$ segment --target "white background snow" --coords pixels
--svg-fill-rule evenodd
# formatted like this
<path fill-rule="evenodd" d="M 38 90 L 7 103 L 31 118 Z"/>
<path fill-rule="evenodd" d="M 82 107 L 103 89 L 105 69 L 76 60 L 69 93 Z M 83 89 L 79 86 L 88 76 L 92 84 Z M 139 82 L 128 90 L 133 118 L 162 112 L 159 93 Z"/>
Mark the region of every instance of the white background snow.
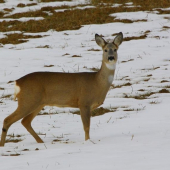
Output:
<path fill-rule="evenodd" d="M 43 140 L 45 144 L 38 144 L 34 139 L 26 130 L 19 121 L 11 126 L 7 135 L 21 135 L 21 137 L 15 137 L 23 140 L 17 143 L 6 143 L 5 146 L 0 148 L 0 170 L 31 170 L 38 170 L 45 169 L 52 170 L 56 169 L 85 170 L 145 170 L 169 170 L 170 164 L 170 93 L 158 93 L 162 89 L 170 90 L 170 29 L 163 29 L 163 25 L 170 27 L 170 19 L 167 18 L 168 15 L 159 15 L 155 12 L 141 12 L 133 13 L 118 13 L 112 15 L 122 19 L 147 19 L 147 22 L 136 22 L 128 24 L 120 23 L 113 23 L 98 25 L 85 25 L 80 30 L 58 32 L 51 30 L 40 34 L 49 36 L 37 39 L 31 39 L 26 43 L 15 45 L 10 44 L 0 47 L 0 117 L 0 128 L 2 128 L 4 118 L 13 112 L 17 106 L 17 102 L 12 100 L 13 96 L 9 98 L 1 98 L 6 95 L 13 95 L 13 83 L 7 83 L 35 71 L 81 72 L 88 71 L 94 67 L 100 68 L 102 55 L 102 51 L 87 51 L 90 49 L 101 49 L 93 40 L 95 33 L 104 35 L 104 39 L 114 39 L 113 33 L 123 32 L 124 37 L 138 36 L 143 35 L 145 31 L 150 31 L 147 35 L 147 39 L 124 41 L 118 50 L 119 58 L 116 68 L 115 78 L 113 83 L 116 87 L 130 82 L 132 86 L 124 86 L 110 90 L 102 107 L 112 109 L 117 111 L 107 113 L 101 116 L 91 118 L 91 140 L 84 141 L 84 133 L 80 116 L 70 113 L 75 109 L 67 108 L 46 107 L 42 112 L 49 112 L 49 115 L 42 115 L 35 118 L 32 124 L 35 130 Z M 26 8 L 16 8 L 17 4 L 27 2 L 23 0 L 9 0 L 4 4 L 0 4 L 0 9 L 12 7 L 15 7 L 17 12 Z M 153 91 L 155 94 L 149 96 L 148 99 L 140 100 L 134 99 L 133 96 L 139 96 Z M 66 2 L 58 2 L 50 3 L 50 6 L 55 5 L 67 4 L 74 5 L 85 1 L 75 1 L 70 3 Z M 30 8 L 38 9 L 48 4 L 44 3 L 36 6 Z M 47 45 L 51 48 L 36 48 Z M 54 65 L 54 67 L 43 67 L 46 65 Z M 19 156 L 8 156 L 11 154 L 19 154 Z M 4 36 L 4 32 L 0 32 L 0 37 Z M 55 142 L 56 138 L 61 141 Z M 77 55 L 82 57 L 71 57 Z"/>

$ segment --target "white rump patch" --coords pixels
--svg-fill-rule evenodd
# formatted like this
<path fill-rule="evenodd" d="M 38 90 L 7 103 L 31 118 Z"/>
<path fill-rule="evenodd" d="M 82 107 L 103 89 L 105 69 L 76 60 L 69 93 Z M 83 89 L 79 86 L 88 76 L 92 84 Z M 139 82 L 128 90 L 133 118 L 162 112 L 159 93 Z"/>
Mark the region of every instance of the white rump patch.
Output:
<path fill-rule="evenodd" d="M 16 100 L 17 95 L 20 91 L 20 87 L 16 84 L 16 80 L 15 82 L 14 91 L 14 100 Z"/>
<path fill-rule="evenodd" d="M 114 76 L 112 75 L 111 74 L 108 78 L 108 82 L 111 84 L 112 84 Z"/>
<path fill-rule="evenodd" d="M 110 70 L 115 70 L 116 68 L 116 64 L 114 62 L 113 64 L 109 63 L 105 63 L 107 68 Z"/>

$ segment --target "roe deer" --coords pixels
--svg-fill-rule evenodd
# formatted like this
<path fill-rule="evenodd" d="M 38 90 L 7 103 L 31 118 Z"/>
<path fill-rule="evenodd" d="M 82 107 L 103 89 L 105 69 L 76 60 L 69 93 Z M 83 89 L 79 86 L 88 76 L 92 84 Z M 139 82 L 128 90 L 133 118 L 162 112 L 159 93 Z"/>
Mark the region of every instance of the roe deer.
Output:
<path fill-rule="evenodd" d="M 45 106 L 72 107 L 80 109 L 82 122 L 84 127 L 85 135 L 85 140 L 87 140 L 91 137 L 89 135 L 91 111 L 101 105 L 102 105 L 105 99 L 106 95 L 113 80 L 114 76 L 117 59 L 117 50 L 119 46 L 123 40 L 123 35 L 121 31 L 115 38 L 112 42 L 108 43 L 101 37 L 97 33 L 95 36 L 95 40 L 98 45 L 103 48 L 103 55 L 101 69 L 97 72 L 68 73 L 50 72 L 35 72 L 27 75 L 15 81 L 15 88 L 14 99 L 18 98 L 18 106 L 16 110 L 10 115 L 5 118 L 3 124 L 0 146 L 4 146 L 7 133 L 10 126 L 15 122 L 22 119 L 22 124 L 35 139 L 39 143 L 43 143 L 42 139 L 36 134 L 31 125 L 31 123 L 34 118 L 41 110 Z"/>

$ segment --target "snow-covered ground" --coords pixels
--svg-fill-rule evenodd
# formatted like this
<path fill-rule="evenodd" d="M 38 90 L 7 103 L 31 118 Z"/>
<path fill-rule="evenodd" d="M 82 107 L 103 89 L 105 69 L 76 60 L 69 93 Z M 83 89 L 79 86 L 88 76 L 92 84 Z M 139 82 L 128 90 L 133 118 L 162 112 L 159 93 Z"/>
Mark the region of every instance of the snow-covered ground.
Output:
<path fill-rule="evenodd" d="M 170 90 L 170 28 L 170 20 L 167 15 L 159 15 L 155 12 L 145 12 L 123 13 L 113 14 L 119 19 L 147 19 L 147 22 L 136 22 L 128 24 L 120 23 L 113 23 L 98 25 L 85 25 L 80 30 L 58 32 L 51 30 L 41 35 L 49 35 L 42 38 L 36 39 L 31 39 L 26 43 L 15 45 L 10 44 L 0 47 L 0 128 L 2 128 L 4 118 L 13 112 L 17 106 L 17 102 L 13 101 L 13 83 L 7 83 L 31 72 L 38 71 L 80 72 L 91 71 L 91 67 L 100 68 L 102 55 L 102 51 L 87 51 L 91 49 L 101 49 L 93 40 L 95 33 L 104 35 L 106 39 L 113 39 L 112 34 L 122 31 L 125 37 L 139 36 L 144 34 L 147 30 L 147 38 L 138 40 L 124 41 L 119 49 L 119 60 L 116 68 L 115 79 L 113 83 L 116 88 L 111 88 L 102 107 L 117 110 L 91 119 L 91 140 L 84 142 L 84 133 L 80 116 L 70 113 L 75 109 L 66 108 L 47 107 L 40 113 L 49 112 L 49 115 L 45 115 L 37 116 L 33 122 L 33 127 L 43 140 L 45 144 L 38 144 L 20 123 L 20 121 L 12 125 L 9 129 L 7 139 L 14 134 L 14 139 L 22 139 L 22 141 L 15 143 L 6 143 L 5 146 L 0 148 L 0 169 L 5 170 L 34 169 L 39 170 L 44 169 L 55 170 L 53 169 L 89 170 L 125 170 L 169 170 L 170 166 L 170 93 L 160 93 L 162 89 Z M 14 7 L 19 3 L 23 3 L 27 1 L 8 0 L 5 5 L 9 7 Z M 143 99 L 134 99 L 148 93 L 155 93 Z M 4 4 L 0 4 L 0 9 L 3 9 Z M 4 37 L 4 33 L 0 33 L 0 37 Z M 49 46 L 49 48 L 39 48 L 44 46 Z M 55 65 L 52 67 L 45 67 L 49 65 Z M 71 57 L 77 55 L 82 57 Z M 19 156 L 8 156 L 13 154 Z M 75 0 L 73 3 L 79 4 Z M 78 1 L 82 3 L 85 1 Z"/>

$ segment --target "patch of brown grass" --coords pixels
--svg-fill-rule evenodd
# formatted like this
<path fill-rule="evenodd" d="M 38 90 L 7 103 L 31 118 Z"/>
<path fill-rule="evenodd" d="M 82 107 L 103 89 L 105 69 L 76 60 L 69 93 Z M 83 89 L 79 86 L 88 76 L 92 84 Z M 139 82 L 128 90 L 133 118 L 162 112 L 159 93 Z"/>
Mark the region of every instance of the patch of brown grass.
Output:
<path fill-rule="evenodd" d="M 53 67 L 55 65 L 44 65 L 44 67 Z"/>
<path fill-rule="evenodd" d="M 41 0 L 41 2 L 59 2 L 64 1 L 62 0 Z M 73 1 L 71 0 L 64 0 L 66 1 Z"/>
<path fill-rule="evenodd" d="M 38 10 L 36 11 L 31 11 L 20 13 L 16 13 L 12 15 L 9 15 L 3 18 L 10 18 L 17 19 L 23 17 L 46 17 L 49 15 L 42 10 Z"/>
<path fill-rule="evenodd" d="M 92 71 L 97 72 L 101 69 L 100 68 L 94 67 L 93 67 L 89 69 Z"/>
<path fill-rule="evenodd" d="M 170 91 L 166 89 L 162 89 L 158 92 L 161 93 L 170 93 Z"/>
<path fill-rule="evenodd" d="M 9 31 L 14 31 L 19 30 L 17 31 L 34 32 L 45 32 L 51 29 L 53 29 L 57 31 L 69 30 L 73 30 L 81 28 L 82 25 L 97 24 L 101 24 L 108 23 L 117 22 L 118 20 L 114 20 L 114 17 L 109 16 L 110 14 L 118 12 L 126 12 L 124 11 L 130 12 L 134 11 L 138 11 L 141 9 L 119 7 L 115 8 L 109 7 L 101 7 L 97 8 L 90 8 L 82 10 L 78 9 L 71 10 L 67 10 L 63 12 L 53 12 L 53 15 L 49 15 L 43 11 L 47 9 L 47 8 L 44 8 L 40 10 L 36 11 L 22 13 L 18 13 L 7 17 L 13 18 L 28 17 L 45 17 L 43 18 L 45 19 L 36 21 L 34 20 L 30 20 L 25 22 L 17 21 L 6 21 L 0 22 L 0 27 L 2 32 Z M 49 7 L 48 6 L 48 11 L 53 11 L 54 9 L 53 7 Z M 127 22 L 127 20 L 119 20 L 121 22 Z M 129 19 L 128 22 L 130 22 Z"/>
<path fill-rule="evenodd" d="M 107 3 L 108 5 L 111 4 L 113 5 L 115 3 L 124 4 L 129 2 L 133 2 L 134 7 L 135 6 L 139 6 L 139 5 L 145 10 L 152 10 L 154 8 L 165 8 L 170 7 L 170 5 L 169 0 L 145 0 L 146 1 L 142 0 L 129 0 L 131 1 L 127 0 L 91 0 L 92 4 L 97 5 L 99 5 L 101 3 Z"/>
<path fill-rule="evenodd" d="M 78 55 L 74 55 L 71 57 L 83 57 L 79 55 Z"/>
<path fill-rule="evenodd" d="M 163 83 L 170 82 L 168 80 L 163 80 L 159 83 Z"/>
<path fill-rule="evenodd" d="M 145 19 L 140 20 L 136 20 L 122 19 L 115 19 L 114 22 L 120 22 L 127 23 L 140 22 L 147 22 L 147 20 Z"/>
<path fill-rule="evenodd" d="M 92 49 L 87 50 L 89 51 L 102 51 L 100 49 L 96 49 L 92 48 Z"/>
<path fill-rule="evenodd" d="M 0 98 L 9 98 L 13 95 L 4 95 Z"/>
<path fill-rule="evenodd" d="M 48 45 L 44 45 L 46 46 L 38 46 L 35 48 L 50 48 L 50 46 Z"/>
<path fill-rule="evenodd" d="M 22 43 L 27 42 L 29 38 L 40 38 L 44 36 L 38 35 L 34 35 L 36 36 L 31 35 L 27 35 L 15 33 L 13 34 L 5 34 L 7 37 L 0 39 L 0 43 L 5 44 L 18 44 Z"/>
<path fill-rule="evenodd" d="M 38 4 L 36 3 L 31 3 L 29 4 L 25 5 L 27 6 L 34 6 Z"/>
<path fill-rule="evenodd" d="M 148 92 L 144 94 L 133 95 L 135 96 L 131 95 L 129 95 L 125 94 L 124 98 L 133 98 L 138 100 L 149 99 L 147 98 L 151 96 L 152 95 L 156 93 L 154 92 Z"/>
<path fill-rule="evenodd" d="M 112 83 L 111 88 L 120 88 L 124 86 L 131 86 L 132 84 L 128 82 L 129 83 L 125 83 L 121 85 L 115 85 L 113 84 Z"/>
<path fill-rule="evenodd" d="M 21 154 L 17 153 L 14 153 L 16 154 L 12 154 L 6 155 L 8 154 L 2 154 L 2 156 L 19 156 Z"/>
<path fill-rule="evenodd" d="M 22 7 L 20 8 L 28 6 L 33 6 L 37 5 L 37 3 L 33 3 L 27 4 L 20 3 L 16 6 L 18 7 Z"/>
<path fill-rule="evenodd" d="M 130 59 L 126 61 L 121 61 L 121 63 L 129 62 L 130 61 L 134 61 L 134 59 Z"/>
<path fill-rule="evenodd" d="M 10 139 L 12 138 L 8 139 L 4 142 L 6 143 L 10 143 L 11 142 L 13 143 L 17 143 L 23 140 L 21 139 Z"/>
<path fill-rule="evenodd" d="M 16 6 L 19 7 L 25 7 L 26 5 L 22 3 L 20 3 Z"/>
<path fill-rule="evenodd" d="M 117 110 L 113 109 L 108 109 L 101 107 L 99 108 L 98 108 L 92 111 L 91 114 L 92 117 L 99 116 L 109 112 L 113 112 Z M 80 111 L 76 111 L 71 113 L 76 114 L 80 115 Z"/>
<path fill-rule="evenodd" d="M 158 14 L 170 14 L 170 10 L 166 10 L 158 9 L 156 10 L 160 13 Z M 169 1 L 169 3 L 170 3 L 170 2 Z"/>
<path fill-rule="evenodd" d="M 0 17 L 1 19 L 4 15 L 4 12 L 0 11 Z"/>
<path fill-rule="evenodd" d="M 142 35 L 140 36 L 126 37 L 122 40 L 124 41 L 128 41 L 142 39 L 144 39 L 148 36 L 146 35 Z"/>

